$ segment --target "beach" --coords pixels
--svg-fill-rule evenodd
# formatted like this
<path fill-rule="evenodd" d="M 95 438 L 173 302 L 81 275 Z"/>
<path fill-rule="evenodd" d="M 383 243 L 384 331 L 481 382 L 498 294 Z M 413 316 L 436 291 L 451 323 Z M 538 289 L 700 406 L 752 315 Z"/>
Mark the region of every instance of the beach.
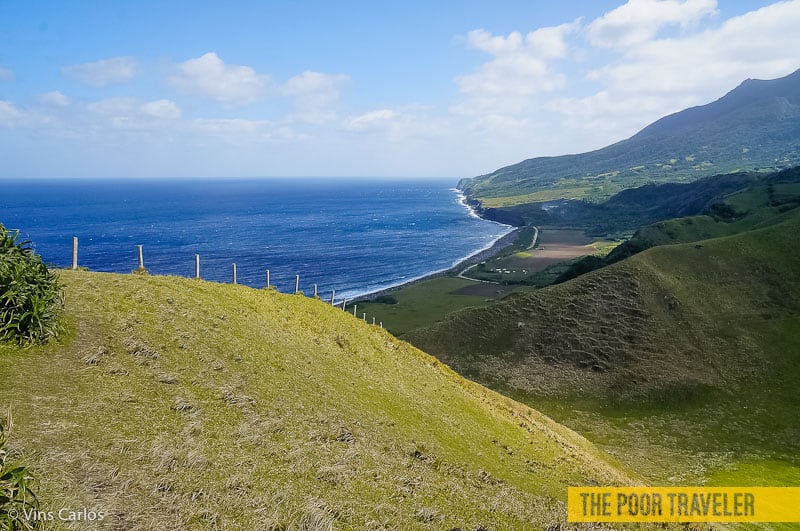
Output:
<path fill-rule="evenodd" d="M 465 258 L 449 268 L 431 273 L 402 283 L 394 286 L 379 290 L 355 297 L 349 302 L 366 301 L 372 301 L 384 295 L 394 292 L 412 285 L 432 279 L 453 275 L 472 265 L 474 265 L 498 255 L 504 250 L 514 244 L 517 238 L 520 228 L 516 228 L 503 236 L 497 239 L 491 246 L 481 250 Z"/>

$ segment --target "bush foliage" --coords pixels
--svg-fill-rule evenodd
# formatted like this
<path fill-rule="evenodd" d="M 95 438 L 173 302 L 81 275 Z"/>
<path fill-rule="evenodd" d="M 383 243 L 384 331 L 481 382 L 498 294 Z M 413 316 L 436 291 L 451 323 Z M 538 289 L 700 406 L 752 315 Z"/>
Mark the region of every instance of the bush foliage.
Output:
<path fill-rule="evenodd" d="M 21 343 L 43 343 L 56 336 L 62 331 L 61 312 L 63 305 L 63 292 L 56 275 L 47 268 L 40 256 L 35 253 L 29 241 L 18 241 L 18 231 L 10 231 L 0 224 L 0 340 L 12 340 Z"/>

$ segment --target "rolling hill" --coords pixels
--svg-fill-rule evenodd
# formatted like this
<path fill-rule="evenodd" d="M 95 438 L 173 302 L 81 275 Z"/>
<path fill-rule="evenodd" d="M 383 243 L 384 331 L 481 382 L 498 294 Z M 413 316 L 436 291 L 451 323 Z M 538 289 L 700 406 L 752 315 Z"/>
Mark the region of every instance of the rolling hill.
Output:
<path fill-rule="evenodd" d="M 458 376 L 433 357 L 321 301 L 300 296 L 181 278 L 60 271 L 66 290 L 68 335 L 54 344 L 24 348 L 0 342 L 0 408 L 13 414 L 12 456 L 33 468 L 43 511 L 86 508 L 106 513 L 100 527 L 119 529 L 398 529 L 517 529 L 565 523 L 566 485 L 628 484 L 636 480 L 586 440 L 535 411 Z"/>
<path fill-rule="evenodd" d="M 795 413 L 800 405 L 800 342 L 800 251 L 796 245 L 800 214 L 796 201 L 800 194 L 797 183 L 764 183 L 729 196 L 725 202 L 742 215 L 727 223 L 705 215 L 662 222 L 640 233 L 655 245 L 624 260 L 539 291 L 513 296 L 491 306 L 460 311 L 407 339 L 469 377 L 536 407 L 576 430 L 655 481 L 800 483 L 800 417 Z"/>
<path fill-rule="evenodd" d="M 599 150 L 581 154 L 534 158 L 499 169 L 490 174 L 461 180 L 458 186 L 472 200 L 487 208 L 495 208 L 560 199 L 583 199 L 593 202 L 603 201 L 621 190 L 636 187 L 653 182 L 690 182 L 705 176 L 747 170 L 777 170 L 800 163 L 800 70 L 783 78 L 772 80 L 747 80 L 717 101 L 667 116 L 648 126 L 632 137 Z"/>

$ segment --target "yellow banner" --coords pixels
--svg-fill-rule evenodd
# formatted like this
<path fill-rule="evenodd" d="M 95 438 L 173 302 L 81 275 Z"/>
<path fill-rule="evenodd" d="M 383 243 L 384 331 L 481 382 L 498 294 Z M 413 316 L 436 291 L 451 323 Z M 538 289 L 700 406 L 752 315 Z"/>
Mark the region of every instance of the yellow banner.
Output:
<path fill-rule="evenodd" d="M 568 487 L 568 521 L 573 522 L 800 522 L 800 487 Z"/>

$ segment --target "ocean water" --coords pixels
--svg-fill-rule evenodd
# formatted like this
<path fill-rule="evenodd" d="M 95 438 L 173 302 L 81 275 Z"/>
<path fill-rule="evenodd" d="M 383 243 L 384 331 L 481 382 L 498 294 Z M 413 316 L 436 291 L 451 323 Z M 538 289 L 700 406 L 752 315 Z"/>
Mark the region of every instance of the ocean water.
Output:
<path fill-rule="evenodd" d="M 32 240 L 45 262 L 62 267 L 70 266 L 72 237 L 79 237 L 79 265 L 98 271 L 128 273 L 137 267 L 137 245 L 143 245 L 144 263 L 150 274 L 194 276 L 194 256 L 199 253 L 203 279 L 230 283 L 233 262 L 237 267 L 238 283 L 260 288 L 265 285 L 265 271 L 270 269 L 271 283 L 284 293 L 294 290 L 295 275 L 300 275 L 300 289 L 310 295 L 316 282 L 324 299 L 335 289 L 337 301 L 393 286 L 450 267 L 463 258 L 485 248 L 511 229 L 506 226 L 476 218 L 461 202 L 452 180 L 265 179 L 261 180 L 166 180 L 86 181 L 64 180 L 16 182 L 0 182 L 0 224 L 20 231 L 22 238 Z"/>

